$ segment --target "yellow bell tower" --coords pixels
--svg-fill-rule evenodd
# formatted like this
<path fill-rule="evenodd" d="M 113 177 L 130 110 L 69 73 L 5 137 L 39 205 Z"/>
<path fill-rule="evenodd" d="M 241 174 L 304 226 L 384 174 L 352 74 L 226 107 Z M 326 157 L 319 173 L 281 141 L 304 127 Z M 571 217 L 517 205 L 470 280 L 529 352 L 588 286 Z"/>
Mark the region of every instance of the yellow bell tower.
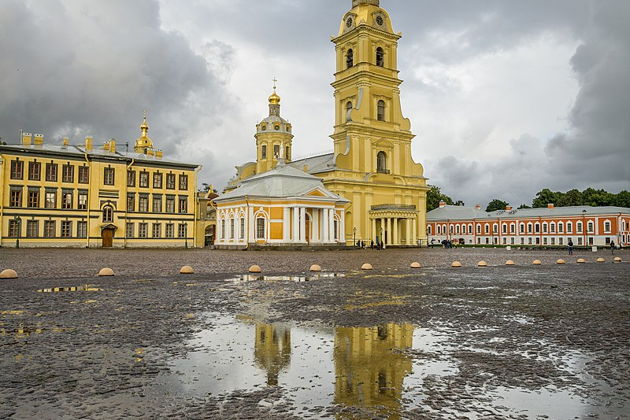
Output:
<path fill-rule="evenodd" d="M 275 168 L 279 159 L 283 159 L 287 162 L 290 162 L 292 153 L 292 141 L 293 137 L 291 124 L 280 116 L 280 105 L 281 99 L 276 90 L 276 81 L 274 78 L 274 86 L 272 95 L 269 98 L 269 116 L 265 118 L 256 126 L 257 130 L 255 137 L 256 138 L 257 150 L 256 173 L 260 174 Z"/>
<path fill-rule="evenodd" d="M 397 59 L 398 44 L 401 34 L 395 32 L 389 14 L 381 7 L 378 0 L 352 0 L 352 8 L 343 16 L 338 35 L 332 39 L 336 49 L 336 68 L 334 86 L 335 107 L 334 148 L 335 170 L 321 175 L 327 188 L 353 202 L 346 212 L 346 238 L 374 240 L 391 246 L 409 246 L 426 245 L 425 221 L 427 188 L 423 167 L 413 161 L 411 149 L 413 137 L 410 120 L 403 116 L 400 97 L 400 81 Z"/>

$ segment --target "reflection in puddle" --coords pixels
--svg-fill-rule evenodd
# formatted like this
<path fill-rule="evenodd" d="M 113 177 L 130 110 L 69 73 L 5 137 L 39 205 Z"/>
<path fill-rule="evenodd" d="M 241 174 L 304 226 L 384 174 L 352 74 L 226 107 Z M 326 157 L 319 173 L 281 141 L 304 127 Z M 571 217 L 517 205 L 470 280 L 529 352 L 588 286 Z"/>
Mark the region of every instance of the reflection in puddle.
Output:
<path fill-rule="evenodd" d="M 435 384 L 450 384 L 448 377 L 459 373 L 459 365 L 451 355 L 456 349 L 451 345 L 449 332 L 405 324 L 390 323 L 371 327 L 304 327 L 281 323 L 262 323 L 245 316 L 236 317 L 207 314 L 214 327 L 202 331 L 188 343 L 195 350 L 172 362 L 171 373 L 160 375 L 152 392 L 193 396 L 210 396 L 222 398 L 235 391 L 253 392 L 268 386 L 282 388 L 287 400 L 292 402 L 298 416 L 312 416 L 314 407 L 338 407 L 338 418 L 380 418 L 401 419 L 408 410 L 423 406 L 433 413 L 430 402 L 440 398 L 435 392 Z M 584 403 L 568 391 L 546 388 L 534 392 L 519 388 L 494 387 L 486 391 L 484 403 L 467 397 L 467 415 L 477 418 L 479 413 L 495 411 L 496 415 L 548 415 L 557 419 L 560 411 L 577 415 L 583 412 Z"/>
<path fill-rule="evenodd" d="M 340 273 L 321 273 L 317 274 L 296 276 L 271 276 L 251 274 L 242 275 L 225 281 L 236 283 L 243 283 L 257 281 L 280 282 L 293 282 L 297 283 L 313 281 L 320 279 L 342 278 L 346 276 Z"/>
<path fill-rule="evenodd" d="M 49 293 L 70 292 L 76 292 L 85 291 L 89 292 L 102 291 L 102 289 L 94 287 L 93 285 L 86 285 L 79 286 L 67 287 L 47 288 L 38 290 L 38 292 L 43 293 Z"/>

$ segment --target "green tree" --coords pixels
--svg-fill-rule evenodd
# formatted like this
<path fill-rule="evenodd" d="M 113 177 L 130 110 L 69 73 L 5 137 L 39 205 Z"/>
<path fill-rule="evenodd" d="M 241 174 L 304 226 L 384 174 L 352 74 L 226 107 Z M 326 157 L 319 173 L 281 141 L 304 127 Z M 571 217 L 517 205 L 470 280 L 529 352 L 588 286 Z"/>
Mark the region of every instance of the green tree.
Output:
<path fill-rule="evenodd" d="M 442 193 L 439 187 L 429 185 L 430 189 L 427 193 L 427 211 L 433 210 L 439 207 L 440 201 L 444 201 L 447 205 L 453 205 L 453 200 L 448 196 Z"/>
<path fill-rule="evenodd" d="M 616 196 L 614 205 L 621 207 L 630 207 L 630 192 L 625 190 L 624 190 L 619 193 Z"/>
<path fill-rule="evenodd" d="M 549 189 L 543 189 L 536 194 L 536 196 L 532 202 L 532 208 L 547 208 L 548 204 L 553 203 L 553 204 L 557 203 L 561 193 L 557 192 L 554 192 Z"/>
<path fill-rule="evenodd" d="M 521 204 L 518 208 L 519 209 L 531 209 L 531 206 L 529 206 L 525 204 Z"/>
<path fill-rule="evenodd" d="M 582 193 L 578 189 L 573 189 L 563 193 L 558 193 L 558 199 L 555 205 L 559 207 L 576 206 L 581 206 L 583 203 Z"/>
<path fill-rule="evenodd" d="M 486 209 L 486 212 L 490 212 L 500 210 L 505 210 L 505 208 L 510 204 L 506 202 L 498 199 L 493 199 L 488 205 Z"/>

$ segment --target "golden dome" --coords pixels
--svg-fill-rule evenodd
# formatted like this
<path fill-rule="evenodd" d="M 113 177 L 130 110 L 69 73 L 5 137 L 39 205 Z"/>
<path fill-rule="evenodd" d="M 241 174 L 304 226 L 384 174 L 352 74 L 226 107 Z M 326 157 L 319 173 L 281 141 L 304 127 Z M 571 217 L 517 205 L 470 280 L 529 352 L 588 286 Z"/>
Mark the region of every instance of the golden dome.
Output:
<path fill-rule="evenodd" d="M 275 105 L 280 104 L 281 99 L 280 97 L 274 90 L 273 94 L 269 97 L 269 104 Z"/>

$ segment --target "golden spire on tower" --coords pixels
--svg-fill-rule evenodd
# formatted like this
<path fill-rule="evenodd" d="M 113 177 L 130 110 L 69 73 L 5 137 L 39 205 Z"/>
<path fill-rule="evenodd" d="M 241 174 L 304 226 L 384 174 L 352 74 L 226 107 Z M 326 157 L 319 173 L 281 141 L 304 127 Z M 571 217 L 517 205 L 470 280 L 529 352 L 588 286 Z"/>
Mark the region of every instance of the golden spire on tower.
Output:
<path fill-rule="evenodd" d="M 273 83 L 273 92 L 271 96 L 269 98 L 269 104 L 272 105 L 279 105 L 281 100 L 280 96 L 278 95 L 277 95 L 276 91 L 277 87 L 276 86 L 277 80 L 274 76 Z"/>
<path fill-rule="evenodd" d="M 152 141 L 148 136 L 149 126 L 147 120 L 147 114 L 145 110 L 143 120 L 140 126 L 141 131 L 141 135 L 136 141 L 134 148 L 135 153 L 147 154 L 149 150 L 153 150 L 153 145 Z"/>

